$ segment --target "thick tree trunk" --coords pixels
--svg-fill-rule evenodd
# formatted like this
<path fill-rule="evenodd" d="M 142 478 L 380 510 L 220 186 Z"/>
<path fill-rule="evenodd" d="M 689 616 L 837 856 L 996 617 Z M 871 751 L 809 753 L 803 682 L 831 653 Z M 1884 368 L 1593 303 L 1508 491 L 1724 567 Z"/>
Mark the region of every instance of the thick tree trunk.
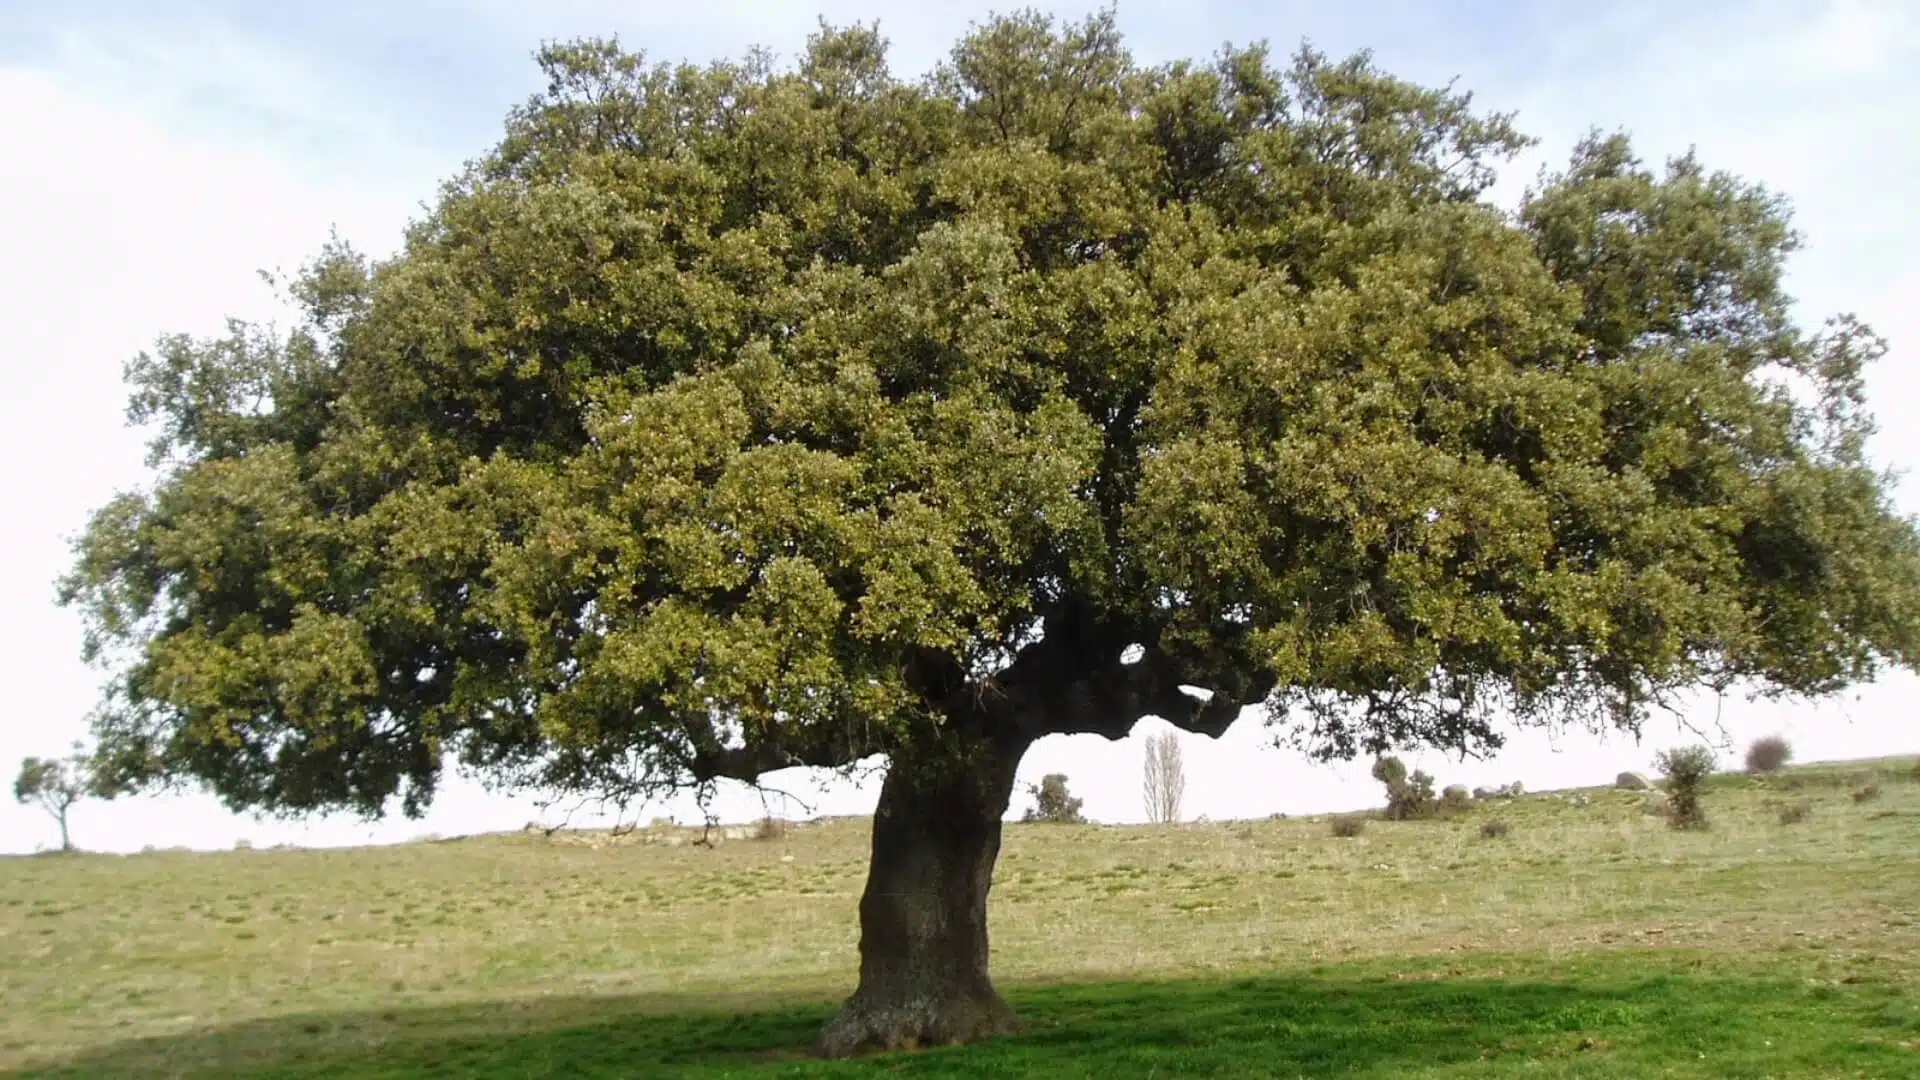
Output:
<path fill-rule="evenodd" d="M 859 987 L 821 1034 L 820 1051 L 829 1057 L 966 1042 L 1008 1033 L 1018 1027 L 1013 1013 L 997 993 L 988 975 L 987 897 L 1017 767 L 1026 743 L 977 744 L 964 753 L 895 760 L 890 766 L 874 816 L 869 877 L 861 903 L 861 963 Z"/>

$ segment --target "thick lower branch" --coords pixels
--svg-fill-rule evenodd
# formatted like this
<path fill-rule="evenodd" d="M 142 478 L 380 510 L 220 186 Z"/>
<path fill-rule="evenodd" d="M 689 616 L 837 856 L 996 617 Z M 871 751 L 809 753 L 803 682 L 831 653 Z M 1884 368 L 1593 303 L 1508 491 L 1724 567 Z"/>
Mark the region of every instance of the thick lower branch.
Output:
<path fill-rule="evenodd" d="M 1126 737 L 1141 719 L 1154 715 L 1181 729 L 1217 738 L 1236 721 L 1242 708 L 1264 701 L 1276 682 L 1270 675 L 1213 672 L 1203 673 L 1157 650 L 1150 650 L 1136 664 L 1113 661 L 1073 677 L 1034 686 L 1018 686 L 1006 696 L 1019 729 L 1031 740 L 1050 734 L 1097 734 L 1116 740 Z M 1203 700 L 1182 689 L 1184 685 L 1208 689 L 1211 696 Z"/>

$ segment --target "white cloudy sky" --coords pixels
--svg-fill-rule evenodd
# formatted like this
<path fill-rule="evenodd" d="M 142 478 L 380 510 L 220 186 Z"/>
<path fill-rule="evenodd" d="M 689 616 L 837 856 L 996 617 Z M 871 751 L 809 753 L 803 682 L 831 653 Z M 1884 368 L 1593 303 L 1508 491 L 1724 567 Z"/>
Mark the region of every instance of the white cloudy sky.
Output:
<path fill-rule="evenodd" d="M 277 309 L 255 271 L 296 266 L 336 228 L 362 249 L 385 253 L 438 181 L 493 141 L 505 112 L 537 85 L 529 53 L 542 39 L 611 33 L 663 60 L 738 55 L 756 43 L 791 56 L 822 13 L 835 22 L 881 18 L 899 72 L 923 71 L 987 4 L 606 0 L 281 3 L 204 0 L 7 0 L 0 10 L 0 476 L 5 486 L 0 607 L 0 770 L 26 754 L 58 754 L 82 733 L 99 677 L 78 663 L 78 621 L 52 603 L 52 584 L 89 509 L 142 479 L 140 436 L 123 428 L 120 365 L 162 332 L 214 333 L 227 316 L 267 317 Z M 1908 410 L 1920 385 L 1920 134 L 1920 6 L 1910 0 L 1746 3 L 1238 2 L 1130 0 L 1117 11 L 1137 55 L 1151 61 L 1209 54 L 1222 43 L 1268 39 L 1283 52 L 1304 37 L 1333 54 L 1369 47 L 1388 70 L 1429 83 L 1457 77 L 1489 107 L 1512 111 L 1545 145 L 1502 184 L 1506 198 L 1590 126 L 1630 129 L 1650 160 L 1696 145 L 1707 163 L 1765 181 L 1792 198 L 1808 242 L 1790 276 L 1806 321 L 1853 310 L 1891 339 L 1894 352 L 1872 376 L 1880 461 L 1907 471 L 1920 463 L 1920 432 Z M 266 822 L 230 815 L 204 796 L 131 800 L 76 809 L 75 840 L 90 848 L 348 843 L 518 827 L 535 814 L 530 803 L 450 783 L 427 820 Z M 1188 813 L 1216 818 L 1352 808 L 1376 801 L 1363 765 L 1318 767 L 1266 744 L 1256 716 L 1217 742 L 1187 736 Z M 1702 700 L 1687 719 L 1736 745 L 1759 732 L 1784 731 L 1808 760 L 1920 750 L 1913 675 L 1899 675 L 1840 700 L 1794 707 Z M 1524 780 L 1534 789 L 1604 781 L 1684 736 L 1662 722 L 1639 744 L 1617 737 L 1520 738 L 1491 762 L 1417 759 L 1446 783 Z M 1139 820 L 1139 761 L 1151 721 L 1126 742 L 1056 738 L 1033 749 L 1022 775 L 1065 771 L 1097 820 Z M 808 802 L 788 814 L 870 811 L 873 786 L 820 787 L 804 777 L 785 785 Z M 54 840 L 51 822 L 9 801 L 0 805 L 0 850 L 28 851 Z M 759 812 L 757 798 L 731 792 L 719 808 L 731 820 Z M 1920 480 L 1900 486 L 1903 508 L 1920 509 Z M 692 816 L 687 803 L 649 810 Z"/>

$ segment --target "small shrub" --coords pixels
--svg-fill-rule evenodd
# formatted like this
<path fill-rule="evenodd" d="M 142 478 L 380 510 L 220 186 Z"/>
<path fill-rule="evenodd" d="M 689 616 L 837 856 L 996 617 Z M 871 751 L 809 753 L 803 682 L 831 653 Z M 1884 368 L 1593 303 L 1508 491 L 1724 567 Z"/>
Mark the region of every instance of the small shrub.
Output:
<path fill-rule="evenodd" d="M 1920 760 L 1916 760 L 1908 775 L 1910 780 L 1916 783 L 1920 783 Z"/>
<path fill-rule="evenodd" d="M 1852 800 L 1857 804 L 1861 804 L 1878 799 L 1882 793 L 1880 786 L 1876 783 L 1870 783 L 1852 792 Z"/>
<path fill-rule="evenodd" d="M 1648 789 L 1650 785 L 1644 776 L 1636 772 L 1629 771 L 1618 774 L 1614 785 L 1616 789 L 1635 791 Z"/>
<path fill-rule="evenodd" d="M 1372 776 L 1387 788 L 1387 802 L 1384 816 L 1391 820 L 1409 820 L 1432 817 L 1437 811 L 1439 803 L 1433 792 L 1433 777 L 1421 771 L 1414 771 L 1410 774 L 1398 757 L 1388 756 L 1377 759 L 1372 768 Z"/>
<path fill-rule="evenodd" d="M 1507 822 L 1500 820 L 1489 820 L 1482 823 L 1479 834 L 1484 838 L 1490 839 L 1503 838 L 1509 834 L 1509 827 Z"/>
<path fill-rule="evenodd" d="M 233 846 L 233 850 L 238 851 L 248 851 L 252 849 L 252 845 L 251 841 L 245 838 L 239 838 L 234 841 Z"/>
<path fill-rule="evenodd" d="M 1671 827 L 1678 829 L 1699 829 L 1707 827 L 1707 819 L 1701 803 L 1701 795 L 1705 780 L 1713 772 L 1714 756 L 1709 747 L 1697 745 L 1660 752 L 1655 759 L 1656 766 L 1666 778 L 1667 819 Z"/>
<path fill-rule="evenodd" d="M 786 831 L 785 823 L 780 820 L 769 815 L 762 818 L 756 825 L 752 835 L 753 839 L 763 841 L 777 840 L 784 836 Z"/>
<path fill-rule="evenodd" d="M 1757 774 L 1768 774 L 1776 772 L 1785 766 L 1792 756 L 1791 745 L 1780 735 L 1769 735 L 1753 740 L 1747 751 L 1745 760 L 1747 771 Z"/>
<path fill-rule="evenodd" d="M 1360 836 L 1365 830 L 1365 819 L 1357 815 L 1337 816 L 1331 820 L 1330 829 L 1333 836 L 1343 838 L 1351 838 Z"/>
<path fill-rule="evenodd" d="M 1075 824 L 1084 822 L 1081 812 L 1083 800 L 1071 796 L 1067 788 L 1068 779 L 1066 774 L 1046 774 L 1039 785 L 1029 785 L 1029 794 L 1035 799 L 1035 806 L 1026 812 L 1024 820 L 1028 822 Z"/>
<path fill-rule="evenodd" d="M 1377 781 L 1390 788 L 1407 780 L 1408 771 L 1404 763 L 1396 756 L 1384 756 L 1376 759 L 1371 768 L 1371 775 Z"/>
<path fill-rule="evenodd" d="M 1453 816 L 1470 810 L 1473 800 L 1467 788 L 1461 785 L 1451 785 L 1444 789 L 1440 801 L 1440 811 L 1447 816 Z"/>
<path fill-rule="evenodd" d="M 1803 800 L 1779 806 L 1778 816 L 1780 824 L 1787 825 L 1802 823 L 1810 817 L 1812 808 L 1809 802 Z"/>

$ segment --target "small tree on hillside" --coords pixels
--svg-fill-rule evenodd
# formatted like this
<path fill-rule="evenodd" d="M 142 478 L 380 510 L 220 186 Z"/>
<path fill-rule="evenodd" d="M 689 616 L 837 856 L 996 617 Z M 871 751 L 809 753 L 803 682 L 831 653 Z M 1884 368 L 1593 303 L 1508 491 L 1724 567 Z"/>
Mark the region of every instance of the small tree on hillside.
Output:
<path fill-rule="evenodd" d="M 90 793 L 85 761 L 77 745 L 74 755 L 65 759 L 44 759 L 30 756 L 22 760 L 14 785 L 14 796 L 19 803 L 37 805 L 51 815 L 59 826 L 62 851 L 72 851 L 68 819 L 70 808 Z"/>
<path fill-rule="evenodd" d="M 1429 774 L 1416 770 L 1410 774 L 1398 757 L 1386 756 L 1376 760 L 1371 774 L 1387 788 L 1386 817 L 1392 820 L 1408 820 L 1433 816 L 1437 809 L 1438 803 L 1433 790 L 1434 780 Z"/>
<path fill-rule="evenodd" d="M 1754 740 L 1749 746 L 1745 761 L 1748 772 L 1762 774 L 1777 772 L 1791 760 L 1792 754 L 1791 744 L 1783 737 L 1778 735 L 1768 735 Z"/>
<path fill-rule="evenodd" d="M 1044 776 L 1039 785 L 1029 785 L 1029 792 L 1035 801 L 1035 806 L 1026 812 L 1024 821 L 1069 824 L 1082 823 L 1084 819 L 1081 814 L 1082 800 L 1071 796 L 1067 787 L 1068 777 L 1064 774 L 1055 773 Z"/>
<path fill-rule="evenodd" d="M 1174 733 L 1168 732 L 1148 738 L 1144 772 L 1143 791 L 1148 821 L 1158 824 L 1169 824 L 1179 820 L 1185 782 L 1181 749 Z"/>
<path fill-rule="evenodd" d="M 1662 752 L 1656 756 L 1655 766 L 1666 777 L 1667 813 L 1669 824 L 1676 829 L 1704 829 L 1708 822 L 1701 803 L 1701 795 L 1705 780 L 1713 772 L 1714 756 L 1709 747 L 1697 745 Z"/>

